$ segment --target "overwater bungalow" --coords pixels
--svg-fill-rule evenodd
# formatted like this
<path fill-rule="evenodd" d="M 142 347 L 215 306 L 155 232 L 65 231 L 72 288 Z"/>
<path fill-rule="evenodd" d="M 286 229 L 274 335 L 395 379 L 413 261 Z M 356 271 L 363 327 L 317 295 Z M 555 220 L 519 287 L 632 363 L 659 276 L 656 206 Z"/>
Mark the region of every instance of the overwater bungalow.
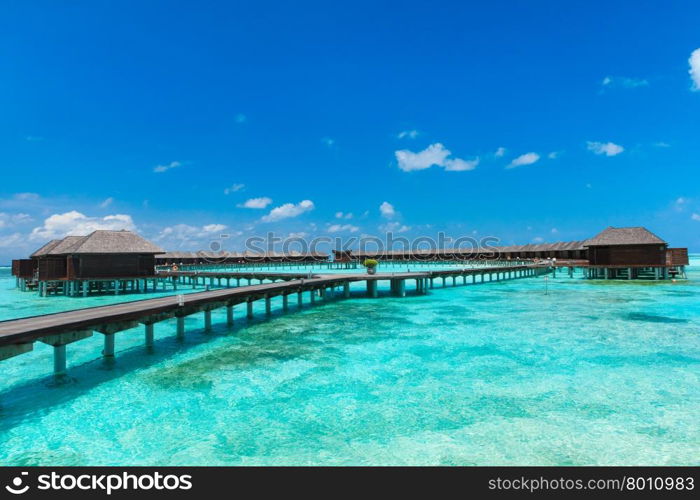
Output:
<path fill-rule="evenodd" d="M 671 278 L 684 275 L 684 266 L 688 265 L 688 248 L 669 248 L 667 243 L 644 227 L 628 227 L 620 228 L 608 227 L 596 236 L 587 240 L 480 248 L 453 248 L 382 250 L 356 251 L 352 250 L 334 250 L 335 261 L 340 262 L 362 261 L 367 258 L 391 261 L 519 260 L 549 260 L 553 266 L 585 268 L 586 277 L 600 279 L 654 279 Z"/>
<path fill-rule="evenodd" d="M 135 280 L 155 277 L 155 255 L 164 252 L 161 248 L 131 231 L 97 230 L 85 236 L 68 236 L 59 240 L 52 240 L 31 254 L 29 259 L 13 261 L 13 273 L 18 279 L 20 288 L 38 288 L 41 294 L 45 295 L 50 291 L 73 295 L 111 287 L 117 290 L 130 287 L 140 288 Z"/>

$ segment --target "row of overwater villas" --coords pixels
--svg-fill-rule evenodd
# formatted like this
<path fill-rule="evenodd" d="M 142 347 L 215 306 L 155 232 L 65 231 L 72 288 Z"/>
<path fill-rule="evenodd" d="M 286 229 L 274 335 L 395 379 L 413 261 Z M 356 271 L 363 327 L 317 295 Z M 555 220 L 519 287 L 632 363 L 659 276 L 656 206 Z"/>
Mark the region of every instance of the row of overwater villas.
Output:
<path fill-rule="evenodd" d="M 201 252 L 164 252 L 161 248 L 132 232 L 99 230 L 85 236 L 69 236 L 63 239 L 50 241 L 26 259 L 12 261 L 12 274 L 22 281 L 22 287 L 31 288 L 39 282 L 74 280 L 136 279 L 156 276 L 156 266 L 220 265 L 274 263 L 296 263 L 305 264 L 330 261 L 329 256 L 321 253 L 308 254 Z M 360 262 L 366 258 L 374 258 L 384 261 L 453 261 L 478 259 L 491 260 L 507 260 L 556 259 L 558 265 L 606 269 L 659 269 L 661 276 L 675 276 L 682 274 L 684 266 L 688 264 L 687 248 L 669 248 L 667 243 L 643 227 L 619 228 L 609 227 L 590 240 L 545 244 L 467 249 L 368 251 L 334 251 L 334 262 Z M 591 276 L 619 277 L 624 275 L 646 277 L 650 274 L 631 271 L 611 271 L 607 273 L 587 273 Z"/>

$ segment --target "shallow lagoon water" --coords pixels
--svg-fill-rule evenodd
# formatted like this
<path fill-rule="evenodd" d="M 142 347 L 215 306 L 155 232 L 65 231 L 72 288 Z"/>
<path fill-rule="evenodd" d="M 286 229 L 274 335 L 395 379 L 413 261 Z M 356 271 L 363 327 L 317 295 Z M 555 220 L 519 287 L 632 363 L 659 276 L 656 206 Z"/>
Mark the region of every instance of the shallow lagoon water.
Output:
<path fill-rule="evenodd" d="M 321 303 L 287 315 L 247 322 L 237 309 L 235 328 L 226 329 L 224 311 L 214 311 L 214 334 L 203 334 L 201 316 L 188 317 L 186 342 L 176 342 L 174 321 L 156 324 L 156 348 L 150 353 L 143 346 L 143 330 L 137 329 L 117 334 L 117 360 L 108 364 L 100 358 L 102 335 L 68 345 L 69 383 L 56 386 L 51 376 L 51 348 L 36 342 L 34 352 L 2 362 L 0 390 L 0 464 L 29 465 L 449 464 L 511 465 L 696 464 L 700 442 L 700 268 L 692 266 L 688 282 L 596 282 L 559 275 L 548 279 L 546 296 L 544 278 L 433 289 L 428 296 L 364 298 L 359 293 L 351 300 Z M 13 290 L 14 282 L 3 269 L 0 281 L 0 317 L 7 318 L 140 298 L 132 295 L 87 298 L 41 297 Z"/>

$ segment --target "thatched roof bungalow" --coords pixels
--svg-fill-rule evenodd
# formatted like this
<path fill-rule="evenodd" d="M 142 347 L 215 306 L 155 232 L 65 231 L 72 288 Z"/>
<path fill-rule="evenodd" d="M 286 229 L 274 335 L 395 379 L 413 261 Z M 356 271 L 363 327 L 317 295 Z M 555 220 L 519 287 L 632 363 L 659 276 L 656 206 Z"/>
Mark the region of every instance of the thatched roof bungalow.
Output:
<path fill-rule="evenodd" d="M 85 236 L 68 236 L 60 240 L 53 240 L 41 247 L 31 255 L 31 259 L 36 262 L 35 268 L 38 272 L 38 279 L 42 281 L 49 280 L 103 278 L 122 278 L 155 276 L 155 255 L 163 252 L 162 249 L 131 231 L 96 230 Z"/>

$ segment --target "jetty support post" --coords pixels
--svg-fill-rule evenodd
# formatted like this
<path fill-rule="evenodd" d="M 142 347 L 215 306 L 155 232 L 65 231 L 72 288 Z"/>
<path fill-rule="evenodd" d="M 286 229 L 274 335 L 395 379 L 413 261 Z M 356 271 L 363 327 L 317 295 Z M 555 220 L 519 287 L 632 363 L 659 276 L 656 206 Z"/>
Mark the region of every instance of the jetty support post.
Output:
<path fill-rule="evenodd" d="M 343 284 L 343 297 L 346 299 L 350 298 L 350 283 L 347 281 L 346 280 Z"/>
<path fill-rule="evenodd" d="M 288 305 L 289 299 L 289 294 L 287 293 L 283 293 L 282 298 L 283 303 L 282 304 L 282 308 L 284 312 L 287 312 L 289 309 L 289 303 Z"/>
<path fill-rule="evenodd" d="M 266 293 L 264 297 L 265 301 L 265 313 L 267 317 L 271 317 L 271 297 L 267 294 Z"/>
<path fill-rule="evenodd" d="M 227 326 L 229 327 L 233 327 L 234 323 L 234 305 L 231 303 L 227 303 L 226 308 L 227 322 Z"/>
<path fill-rule="evenodd" d="M 139 323 L 136 321 L 124 321 L 120 322 L 110 323 L 95 327 L 93 330 L 104 335 L 104 345 L 102 353 L 104 358 L 113 358 L 115 354 L 115 334 L 121 331 L 137 327 Z"/>
<path fill-rule="evenodd" d="M 183 340 L 185 336 L 185 316 L 179 315 L 180 316 L 176 316 L 176 338 L 179 340 Z"/>
<path fill-rule="evenodd" d="M 204 331 L 207 333 L 211 332 L 212 328 L 211 319 L 211 309 L 207 307 L 204 311 Z"/>
<path fill-rule="evenodd" d="M 300 288 L 297 292 L 297 305 L 298 309 L 301 309 L 303 306 L 303 292 Z"/>
<path fill-rule="evenodd" d="M 38 339 L 44 343 L 54 347 L 54 358 L 53 363 L 55 376 L 61 376 L 66 374 L 66 369 L 67 365 L 66 360 L 66 345 L 92 336 L 93 332 L 90 330 L 82 330 L 78 331 L 52 335 Z"/>
<path fill-rule="evenodd" d="M 150 322 L 144 324 L 145 342 L 145 346 L 150 349 L 154 347 L 154 323 Z"/>
<path fill-rule="evenodd" d="M 377 284 L 377 280 L 369 280 L 369 278 L 366 282 L 367 290 L 367 295 L 372 298 L 376 298 L 378 295 Z"/>
<path fill-rule="evenodd" d="M 246 303 L 247 312 L 246 313 L 247 319 L 253 319 L 254 315 L 253 314 L 253 302 L 250 298 Z"/>

